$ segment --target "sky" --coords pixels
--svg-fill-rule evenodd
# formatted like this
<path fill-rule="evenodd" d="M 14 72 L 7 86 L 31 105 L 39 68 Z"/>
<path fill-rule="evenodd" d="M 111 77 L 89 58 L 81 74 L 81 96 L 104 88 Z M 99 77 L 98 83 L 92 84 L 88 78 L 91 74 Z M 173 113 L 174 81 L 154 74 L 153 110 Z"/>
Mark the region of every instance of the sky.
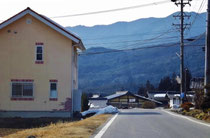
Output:
<path fill-rule="evenodd" d="M 37 12 L 50 18 L 63 26 L 70 26 L 83 25 L 87 26 L 102 25 L 106 25 L 121 21 L 131 21 L 136 20 L 141 18 L 156 17 L 160 18 L 161 17 L 165 17 L 175 12 L 180 10 L 180 7 L 178 7 L 173 3 L 169 0 L 0 0 L 0 22 L 1 22 L 9 18 L 28 7 Z M 192 0 L 191 6 L 186 5 L 184 10 L 187 11 L 201 12 L 206 12 L 207 6 L 207 0 Z M 60 16 L 71 15 L 101 11 L 123 8 L 128 7 L 132 7 L 137 5 L 140 8 L 133 8 L 126 10 L 115 11 L 97 14 L 74 16 L 68 17 L 56 18 L 54 17 Z M 203 1 L 203 5 L 199 11 L 200 6 Z M 141 6 L 138 5 L 145 5 Z"/>

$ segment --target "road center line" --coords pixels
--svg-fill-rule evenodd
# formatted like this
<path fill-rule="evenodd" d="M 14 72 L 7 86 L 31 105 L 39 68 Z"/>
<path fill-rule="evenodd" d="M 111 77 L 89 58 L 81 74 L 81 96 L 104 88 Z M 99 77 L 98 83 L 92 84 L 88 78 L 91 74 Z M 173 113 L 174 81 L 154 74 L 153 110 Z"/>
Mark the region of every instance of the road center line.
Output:
<path fill-rule="evenodd" d="M 104 126 L 94 138 L 101 138 L 102 136 L 105 132 L 115 119 L 118 115 L 118 112 L 108 123 Z"/>
<path fill-rule="evenodd" d="M 171 115 L 182 118 L 186 119 L 195 123 L 196 123 L 207 126 L 208 127 L 210 127 L 210 125 L 208 124 L 197 121 L 194 120 L 188 117 L 181 115 L 173 113 L 170 112 L 163 109 L 160 109 L 163 111 Z"/>

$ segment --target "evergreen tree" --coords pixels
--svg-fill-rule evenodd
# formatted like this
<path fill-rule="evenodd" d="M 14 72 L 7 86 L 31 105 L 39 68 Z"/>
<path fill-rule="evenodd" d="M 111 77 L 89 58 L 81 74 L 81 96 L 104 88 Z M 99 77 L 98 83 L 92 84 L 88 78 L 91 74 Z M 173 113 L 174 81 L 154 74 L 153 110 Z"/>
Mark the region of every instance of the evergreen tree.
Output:
<path fill-rule="evenodd" d="M 165 76 L 167 77 L 162 78 L 159 84 L 158 89 L 158 90 L 163 91 L 167 91 L 172 90 L 172 85 L 171 78 L 169 76 Z"/>
<path fill-rule="evenodd" d="M 81 105 L 82 107 L 81 106 L 82 111 L 85 111 L 89 109 L 89 105 L 88 104 L 89 102 L 87 94 L 83 92 L 82 95 L 81 99 L 82 97 L 81 101 Z"/>
<path fill-rule="evenodd" d="M 146 85 L 146 90 L 149 91 L 154 90 L 155 89 L 153 85 L 151 84 L 149 80 L 147 80 Z"/>
<path fill-rule="evenodd" d="M 140 86 L 138 90 L 138 94 L 142 96 L 147 96 L 147 91 L 150 91 L 155 90 L 155 87 L 151 84 L 149 80 L 148 79 L 145 85 L 146 86 L 142 85 Z"/>
<path fill-rule="evenodd" d="M 186 76 L 186 91 L 190 91 L 191 89 L 190 88 L 190 84 L 192 77 L 191 73 L 189 69 L 187 69 L 185 70 Z"/>
<path fill-rule="evenodd" d="M 145 94 L 145 89 L 144 85 L 141 85 L 138 90 L 138 94 L 142 96 L 145 96 L 146 92 Z"/>
<path fill-rule="evenodd" d="M 177 76 L 175 72 L 174 71 L 171 77 L 172 88 L 170 88 L 174 91 L 179 91 L 180 90 L 180 86 L 177 81 L 176 78 Z"/>

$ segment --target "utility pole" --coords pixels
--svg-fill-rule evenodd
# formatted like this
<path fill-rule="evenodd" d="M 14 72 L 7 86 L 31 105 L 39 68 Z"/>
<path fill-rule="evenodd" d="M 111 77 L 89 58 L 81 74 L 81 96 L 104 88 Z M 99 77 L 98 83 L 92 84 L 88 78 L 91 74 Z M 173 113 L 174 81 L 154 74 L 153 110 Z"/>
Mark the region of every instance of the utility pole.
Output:
<path fill-rule="evenodd" d="M 184 82 L 184 25 L 183 27 L 184 23 L 184 18 L 183 13 L 184 9 L 183 11 L 184 6 L 183 4 L 183 0 L 181 0 L 181 4 L 180 2 L 181 6 L 180 5 L 181 9 L 181 14 L 180 18 L 181 22 L 180 27 L 181 31 L 179 32 L 181 33 L 180 38 L 180 75 L 181 81 L 180 92 L 184 92 L 184 85 L 185 87 Z"/>
<path fill-rule="evenodd" d="M 173 16 L 176 18 L 179 17 L 180 19 L 180 24 L 173 24 L 174 26 L 178 26 L 180 31 L 180 77 L 181 81 L 180 88 L 180 92 L 183 93 L 184 91 L 184 98 L 183 98 L 184 100 L 186 96 L 185 85 L 186 81 L 185 83 L 184 71 L 185 73 L 184 68 L 184 31 L 188 25 L 191 25 L 189 24 L 185 24 L 184 22 L 184 18 L 186 17 L 190 18 L 190 15 L 186 15 L 184 12 L 184 7 L 187 3 L 188 4 L 190 5 L 190 1 L 192 0 L 172 0 L 170 1 L 174 2 L 177 6 L 180 5 L 180 13 L 181 14 Z"/>
<path fill-rule="evenodd" d="M 206 37 L 205 52 L 205 73 L 204 84 L 206 88 L 205 87 L 205 91 L 206 93 L 210 91 L 210 87 L 207 85 L 210 84 L 210 33 L 209 35 L 210 31 L 210 0 L 208 0 L 207 16 L 207 22 Z"/>

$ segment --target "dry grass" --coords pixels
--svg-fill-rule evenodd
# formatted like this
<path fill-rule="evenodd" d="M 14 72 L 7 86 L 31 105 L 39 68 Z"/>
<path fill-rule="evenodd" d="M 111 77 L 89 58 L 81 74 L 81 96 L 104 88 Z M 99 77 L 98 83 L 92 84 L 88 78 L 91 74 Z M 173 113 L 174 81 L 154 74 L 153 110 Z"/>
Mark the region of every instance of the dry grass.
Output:
<path fill-rule="evenodd" d="M 1 137 L 11 134 L 15 133 L 22 130 L 24 129 L 20 129 L 6 128 L 0 128 L 0 137 Z"/>
<path fill-rule="evenodd" d="M 91 136 L 97 128 L 105 122 L 111 115 L 106 114 L 104 115 L 99 115 L 95 116 L 79 121 L 68 123 L 60 123 L 52 124 L 48 126 L 40 128 L 29 129 L 21 131 L 18 132 L 7 136 L 4 138 L 26 138 L 29 136 L 34 136 L 37 138 L 65 138 L 87 138 Z"/>
<path fill-rule="evenodd" d="M 182 111 L 178 111 L 174 110 L 174 112 L 184 115 L 189 116 L 191 116 L 197 119 L 202 120 L 206 122 L 210 123 L 210 115 L 209 114 L 202 111 L 203 110 L 196 109 L 192 109 L 194 110 L 186 111 L 187 110 Z"/>

